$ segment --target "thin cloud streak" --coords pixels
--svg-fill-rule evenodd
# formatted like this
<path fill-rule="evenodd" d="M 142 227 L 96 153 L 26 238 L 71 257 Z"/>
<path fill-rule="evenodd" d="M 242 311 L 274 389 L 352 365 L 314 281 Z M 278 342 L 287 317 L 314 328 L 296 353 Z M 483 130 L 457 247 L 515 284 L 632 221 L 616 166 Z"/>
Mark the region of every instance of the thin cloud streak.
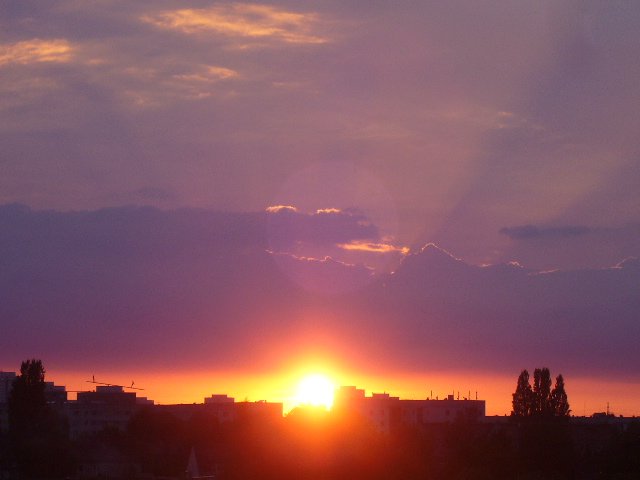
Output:
<path fill-rule="evenodd" d="M 239 73 L 236 71 L 228 68 L 216 66 L 204 66 L 199 72 L 188 74 L 176 74 L 172 76 L 179 80 L 202 82 L 212 82 L 220 80 L 224 80 L 238 77 Z"/>
<path fill-rule="evenodd" d="M 312 33 L 315 25 L 319 19 L 317 14 L 309 13 L 297 13 L 273 6 L 252 4 L 232 3 L 234 4 L 221 4 L 205 9 L 183 9 L 161 12 L 151 16 L 145 15 L 141 19 L 160 28 L 180 31 L 187 34 L 199 34 L 212 32 L 233 37 L 257 39 L 268 39 L 296 44 L 316 44 L 325 43 L 327 39 Z"/>
<path fill-rule="evenodd" d="M 65 63 L 71 60 L 73 53 L 73 48 L 69 41 L 62 39 L 54 39 L 50 40 L 40 39 L 32 39 L 10 44 L 0 44 L 0 67 L 9 64 L 17 64 L 26 65 L 36 63 Z"/>

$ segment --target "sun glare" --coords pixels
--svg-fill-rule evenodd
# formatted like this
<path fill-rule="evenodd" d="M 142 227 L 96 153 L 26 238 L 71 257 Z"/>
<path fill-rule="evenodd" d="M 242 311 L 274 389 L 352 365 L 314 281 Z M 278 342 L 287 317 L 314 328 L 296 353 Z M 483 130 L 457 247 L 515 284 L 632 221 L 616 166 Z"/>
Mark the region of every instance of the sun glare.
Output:
<path fill-rule="evenodd" d="M 330 409 L 333 403 L 335 386 L 329 378 L 321 374 L 313 374 L 303 377 L 298 385 L 295 398 L 295 405 L 308 405 Z"/>

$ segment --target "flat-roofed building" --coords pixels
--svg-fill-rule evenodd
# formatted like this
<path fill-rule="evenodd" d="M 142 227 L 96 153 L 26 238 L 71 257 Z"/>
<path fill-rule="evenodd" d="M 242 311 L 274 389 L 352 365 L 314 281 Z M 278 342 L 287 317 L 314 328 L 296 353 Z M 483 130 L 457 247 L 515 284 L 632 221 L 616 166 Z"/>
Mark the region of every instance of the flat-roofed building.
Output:
<path fill-rule="evenodd" d="M 8 425 L 9 421 L 8 414 L 8 404 L 10 393 L 13 387 L 13 383 L 16 378 L 16 372 L 8 372 L 0 371 L 0 433 L 7 432 L 9 427 Z"/>
<path fill-rule="evenodd" d="M 446 399 L 437 400 L 433 399 L 419 400 L 401 400 L 401 415 L 403 423 L 415 425 L 434 423 L 446 423 L 461 419 L 477 420 L 485 417 L 485 400 L 455 399 L 453 395 L 449 395 Z"/>
<path fill-rule="evenodd" d="M 119 430 L 125 430 L 129 421 L 137 411 L 139 407 L 136 400 L 136 394 L 132 392 L 125 392 L 122 386 L 110 386 L 97 386 L 95 391 L 78 393 L 76 401 L 67 402 L 67 410 L 69 419 L 70 435 L 74 438 L 87 434 L 96 433 L 105 429 L 111 428 Z"/>
<path fill-rule="evenodd" d="M 228 423 L 246 419 L 262 421 L 266 421 L 282 419 L 283 415 L 283 403 L 261 401 L 251 402 L 247 401 L 239 402 L 235 402 L 235 399 L 224 394 L 215 394 L 210 397 L 205 398 L 203 404 L 190 404 L 156 405 L 154 408 L 158 411 L 167 412 L 182 420 L 186 421 L 192 419 L 194 415 L 203 414 L 210 418 L 214 418 L 220 423 Z"/>
<path fill-rule="evenodd" d="M 45 387 L 44 392 L 47 403 L 56 407 L 62 407 L 68 401 L 67 395 L 66 386 L 55 385 L 54 382 L 45 382 Z"/>
<path fill-rule="evenodd" d="M 11 391 L 13 387 L 13 383 L 16 378 L 16 372 L 10 372 L 0 371 L 0 404 L 4 403 L 8 403 L 9 396 Z"/>
<path fill-rule="evenodd" d="M 460 419 L 477 420 L 485 417 L 485 400 L 455 399 L 453 395 L 449 395 L 446 399 L 402 400 L 398 397 L 391 396 L 387 393 L 374 393 L 369 397 L 365 396 L 365 392 L 353 386 L 347 386 L 336 389 L 334 408 L 347 414 L 357 414 L 369 420 L 376 429 L 383 432 L 388 432 L 400 425 L 411 425 L 415 426 L 450 422 Z"/>

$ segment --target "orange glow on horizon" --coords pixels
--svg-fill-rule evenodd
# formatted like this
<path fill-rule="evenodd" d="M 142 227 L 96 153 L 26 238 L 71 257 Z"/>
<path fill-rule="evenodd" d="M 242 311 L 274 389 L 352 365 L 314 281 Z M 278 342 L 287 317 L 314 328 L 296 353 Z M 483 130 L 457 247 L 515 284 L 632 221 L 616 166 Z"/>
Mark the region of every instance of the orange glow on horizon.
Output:
<path fill-rule="evenodd" d="M 193 371 L 185 374 L 175 371 L 108 371 L 84 372 L 47 369 L 46 380 L 66 386 L 67 390 L 91 390 L 96 386 L 86 382 L 95 374 L 96 381 L 130 386 L 133 379 L 136 386 L 145 390 L 136 390 L 137 395 L 153 399 L 156 404 L 201 403 L 213 394 L 227 394 L 239 402 L 246 401 L 252 402 L 263 400 L 282 403 L 284 415 L 298 405 L 312 402 L 301 400 L 298 391 L 298 384 L 312 372 L 324 377 L 335 387 L 350 385 L 365 389 L 367 397 L 374 393 L 386 392 L 404 399 L 444 398 L 453 393 L 461 399 L 465 397 L 476 398 L 476 390 L 480 400 L 486 400 L 486 415 L 510 415 L 511 403 L 519 371 L 510 376 L 487 373 L 468 375 L 457 372 L 439 372 L 431 374 L 385 372 L 375 376 L 354 371 L 347 371 L 329 363 L 311 362 L 296 362 L 296 369 L 281 370 L 270 373 Z M 615 415 L 636 416 L 640 414 L 637 401 L 640 391 L 637 382 L 620 380 L 612 381 L 575 377 L 569 371 L 564 375 L 572 415 L 581 416 L 606 411 L 608 402 Z M 75 398 L 75 393 L 69 393 L 70 400 Z"/>

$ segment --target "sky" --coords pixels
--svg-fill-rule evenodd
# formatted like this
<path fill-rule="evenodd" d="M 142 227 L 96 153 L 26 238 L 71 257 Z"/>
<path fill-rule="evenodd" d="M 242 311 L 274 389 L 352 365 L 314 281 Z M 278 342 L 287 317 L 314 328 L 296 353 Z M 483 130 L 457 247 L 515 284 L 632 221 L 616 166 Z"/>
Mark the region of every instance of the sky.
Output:
<path fill-rule="evenodd" d="M 575 380 L 575 414 L 605 409 L 607 400 L 618 413 L 640 414 L 637 340 L 640 336 L 640 111 L 640 3 L 625 1 L 377 1 L 269 2 L 66 0 L 48 2 L 8 0 L 0 7 L 0 370 L 16 370 L 24 358 L 42 358 L 52 377 L 75 387 L 98 372 L 106 381 L 145 383 L 158 401 L 198 401 L 214 392 L 254 398 L 284 399 L 288 380 L 308 369 L 324 370 L 342 382 L 423 399 L 428 391 L 484 391 L 490 413 L 506 413 L 519 371 L 544 366 L 565 376 L 570 403 Z"/>

